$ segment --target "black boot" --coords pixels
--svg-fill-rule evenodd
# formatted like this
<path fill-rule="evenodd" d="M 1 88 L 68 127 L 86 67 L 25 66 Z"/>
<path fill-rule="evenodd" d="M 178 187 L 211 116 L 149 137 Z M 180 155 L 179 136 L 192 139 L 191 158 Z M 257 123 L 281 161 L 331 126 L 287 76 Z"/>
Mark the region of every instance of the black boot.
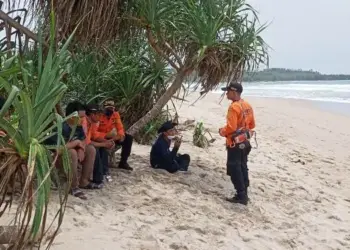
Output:
<path fill-rule="evenodd" d="M 238 194 L 237 193 L 234 197 L 226 199 L 228 201 L 232 203 L 240 204 L 245 205 L 249 204 L 248 203 L 249 198 L 248 197 L 246 193 L 245 192 L 241 192 L 243 193 Z"/>
<path fill-rule="evenodd" d="M 121 161 L 119 164 L 118 168 L 130 171 L 134 170 L 133 169 L 133 168 L 129 166 L 130 165 L 126 162 Z"/>

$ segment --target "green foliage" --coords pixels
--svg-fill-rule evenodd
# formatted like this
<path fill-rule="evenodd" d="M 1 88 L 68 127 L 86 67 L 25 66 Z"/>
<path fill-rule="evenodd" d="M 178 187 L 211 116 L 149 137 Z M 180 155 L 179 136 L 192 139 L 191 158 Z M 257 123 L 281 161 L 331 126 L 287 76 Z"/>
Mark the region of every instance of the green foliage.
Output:
<path fill-rule="evenodd" d="M 126 127 L 135 122 L 147 112 L 153 105 L 155 100 L 164 92 L 167 85 L 166 81 L 169 77 L 169 72 L 166 68 L 165 62 L 156 55 L 141 41 L 136 41 L 132 44 L 118 43 L 102 51 L 94 49 L 82 50 L 76 52 L 68 68 L 67 82 L 69 83 L 69 95 L 65 97 L 66 102 L 73 99 L 78 99 L 85 102 L 96 102 L 100 103 L 109 98 L 113 98 L 121 112 L 125 122 Z"/>
<path fill-rule="evenodd" d="M 69 177 L 70 172 L 70 164 L 67 150 L 64 145 L 64 141 L 61 135 L 63 118 L 54 111 L 55 106 L 60 100 L 68 87 L 60 80 L 65 73 L 62 66 L 66 65 L 69 55 L 67 48 L 73 36 L 68 38 L 67 42 L 56 52 L 54 45 L 55 23 L 52 12 L 50 36 L 51 43 L 46 57 L 44 55 L 41 41 L 38 47 L 38 59 L 36 65 L 31 61 L 26 61 L 18 55 L 8 59 L 1 65 L 0 78 L 0 88 L 6 92 L 7 100 L 0 112 L 0 130 L 5 132 L 11 141 L 5 140 L 0 148 L 1 158 L 0 177 L 1 175 L 0 189 L 1 201 L 0 205 L 1 209 L 7 209 L 4 199 L 10 189 L 13 193 L 17 187 L 22 194 L 17 205 L 16 215 L 12 223 L 19 228 L 17 233 L 13 236 L 15 240 L 14 249 L 22 249 L 29 243 L 39 238 L 39 241 L 47 232 L 47 220 L 51 190 L 51 184 L 56 175 L 55 163 L 57 159 L 56 151 L 61 150 L 62 168 Z M 67 198 L 69 185 L 65 189 L 60 187 L 59 192 L 60 204 L 55 216 L 58 222 L 54 235 L 55 235 L 62 222 Z M 49 147 L 44 144 L 46 139 L 55 134 L 55 130 L 58 135 L 57 145 Z M 11 106 L 15 110 L 17 118 L 8 120 L 5 115 Z M 11 195 L 7 203 L 11 204 L 14 197 Z M 21 183 L 20 187 L 15 185 Z M 51 244 L 54 237 L 50 240 Z"/>
<path fill-rule="evenodd" d="M 206 148 L 208 147 L 210 143 L 208 139 L 207 139 L 205 135 L 207 132 L 204 127 L 204 126 L 203 122 L 198 122 L 194 130 L 193 137 L 193 144 L 198 147 L 202 148 Z"/>
<path fill-rule="evenodd" d="M 244 81 L 248 82 L 269 81 L 313 81 L 324 80 L 328 81 L 337 80 L 350 80 L 350 75 L 336 74 L 332 74 L 330 75 L 326 74 L 322 74 L 316 71 L 309 70 L 309 71 L 278 68 L 269 68 L 271 69 L 266 69 L 262 71 L 254 72 L 250 72 L 246 73 L 244 77 Z"/>
<path fill-rule="evenodd" d="M 223 80 L 240 79 L 243 69 L 252 70 L 257 68 L 260 63 L 268 63 L 267 46 L 260 35 L 266 26 L 259 26 L 255 10 L 243 0 L 219 0 L 197 1 L 180 0 L 176 1 L 144 0 L 133 0 L 130 5 L 135 6 L 129 14 L 139 20 L 136 24 L 144 28 L 147 35 L 149 44 L 170 63 L 173 68 L 187 66 L 190 73 L 196 71 L 203 91 L 208 92 Z"/>

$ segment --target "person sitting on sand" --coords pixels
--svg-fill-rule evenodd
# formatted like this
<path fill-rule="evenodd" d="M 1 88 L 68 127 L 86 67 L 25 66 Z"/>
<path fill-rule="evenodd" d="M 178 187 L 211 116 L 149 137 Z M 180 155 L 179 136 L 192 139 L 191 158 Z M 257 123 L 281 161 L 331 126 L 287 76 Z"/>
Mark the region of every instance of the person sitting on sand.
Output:
<path fill-rule="evenodd" d="M 187 154 L 179 155 L 178 151 L 181 145 L 181 138 L 176 137 L 177 132 L 175 128 L 177 124 L 170 121 L 166 121 L 158 130 L 159 135 L 157 139 L 153 145 L 151 149 L 150 156 L 150 163 L 153 168 L 160 169 L 164 169 L 171 173 L 174 173 L 178 171 L 187 171 L 190 163 L 190 156 Z M 174 142 L 174 148 L 170 151 L 171 142 Z"/>
<path fill-rule="evenodd" d="M 112 134 L 111 138 L 113 138 L 116 145 L 120 145 L 122 148 L 121 155 L 121 159 L 118 168 L 132 171 L 134 169 L 129 166 L 127 161 L 131 153 L 132 146 L 133 142 L 133 137 L 130 135 L 125 133 L 122 121 L 121 120 L 119 112 L 115 111 L 115 104 L 113 100 L 108 100 L 103 103 L 105 112 L 100 118 L 98 131 L 107 134 L 107 135 Z"/>
<path fill-rule="evenodd" d="M 93 182 L 99 185 L 103 183 L 103 179 L 109 182 L 113 180 L 109 174 L 108 163 L 108 149 L 112 149 L 115 145 L 113 139 L 106 139 L 107 134 L 99 132 L 98 133 L 99 121 L 100 116 L 104 113 L 100 109 L 98 105 L 92 104 L 88 104 L 90 105 L 86 105 L 86 109 L 87 126 L 86 131 L 87 129 L 87 144 L 92 144 L 96 149 L 96 155 L 93 174 Z"/>
<path fill-rule="evenodd" d="M 78 111 L 79 117 L 72 117 L 62 124 L 62 135 L 65 141 L 68 152 L 70 157 L 71 163 L 72 178 L 71 189 L 71 193 L 72 195 L 81 199 L 86 200 L 87 198 L 85 194 L 81 189 L 96 189 L 102 187 L 89 181 L 92 174 L 94 165 L 96 151 L 93 145 L 86 145 L 85 141 L 86 137 L 84 129 L 81 125 L 82 121 L 85 121 L 85 111 L 84 107 L 81 103 L 77 102 L 72 102 L 67 105 L 66 110 L 66 117 Z M 47 139 L 45 142 L 46 145 L 53 145 L 57 144 L 57 134 Z M 82 172 L 79 179 L 78 171 L 79 162 L 82 166 Z M 72 130 L 75 126 L 76 128 L 72 135 Z"/>

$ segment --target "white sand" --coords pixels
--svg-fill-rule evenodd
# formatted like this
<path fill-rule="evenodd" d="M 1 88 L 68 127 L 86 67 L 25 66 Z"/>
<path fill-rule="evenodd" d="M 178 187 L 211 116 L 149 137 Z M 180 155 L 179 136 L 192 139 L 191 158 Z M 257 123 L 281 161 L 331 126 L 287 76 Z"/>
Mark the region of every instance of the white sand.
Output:
<path fill-rule="evenodd" d="M 205 150 L 192 146 L 192 131 L 184 132 L 184 143 L 181 148 L 181 153 L 189 153 L 192 157 L 191 169 L 189 173 L 178 173 L 173 175 L 160 171 L 151 170 L 148 164 L 150 147 L 135 145 L 129 162 L 136 169 L 130 174 L 112 168 L 114 181 L 103 190 L 89 192 L 89 201 L 70 198 L 61 234 L 57 237 L 53 249 L 57 250 L 78 249 L 89 249 L 93 250 L 136 249 L 189 249 L 193 250 L 236 249 L 350 249 L 350 172 L 349 168 L 350 154 L 350 118 L 321 111 L 310 102 L 293 100 L 261 99 L 246 98 L 255 107 L 259 148 L 252 150 L 249 163 L 251 183 L 250 194 L 251 203 L 246 207 L 227 203 L 223 198 L 233 195 L 233 187 L 225 171 L 226 155 L 223 138 L 217 135 L 218 128 L 224 125 L 228 101 L 224 100 L 219 105 L 220 95 L 210 94 L 193 106 L 183 103 L 179 110 L 180 122 L 190 118 L 202 122 L 210 129 L 217 140 L 211 147 Z"/>

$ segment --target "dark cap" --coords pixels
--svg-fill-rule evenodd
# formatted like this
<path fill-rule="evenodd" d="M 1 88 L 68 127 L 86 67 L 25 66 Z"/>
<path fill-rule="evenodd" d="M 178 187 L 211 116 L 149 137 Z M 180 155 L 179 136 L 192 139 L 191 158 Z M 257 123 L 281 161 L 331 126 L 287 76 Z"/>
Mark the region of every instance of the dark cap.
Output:
<path fill-rule="evenodd" d="M 100 108 L 97 104 L 89 104 L 87 105 L 86 106 L 86 110 L 85 108 L 87 115 L 89 115 L 94 113 L 98 113 L 102 112 Z"/>
<path fill-rule="evenodd" d="M 159 135 L 161 133 L 167 132 L 169 130 L 173 129 L 174 127 L 178 125 L 178 124 L 171 121 L 166 121 L 168 122 L 163 123 L 161 127 L 158 130 Z"/>
<path fill-rule="evenodd" d="M 241 84 L 237 83 L 231 83 L 226 87 L 222 88 L 222 91 L 230 91 L 228 90 L 234 91 L 240 93 L 244 92 L 243 91 L 243 86 Z"/>

